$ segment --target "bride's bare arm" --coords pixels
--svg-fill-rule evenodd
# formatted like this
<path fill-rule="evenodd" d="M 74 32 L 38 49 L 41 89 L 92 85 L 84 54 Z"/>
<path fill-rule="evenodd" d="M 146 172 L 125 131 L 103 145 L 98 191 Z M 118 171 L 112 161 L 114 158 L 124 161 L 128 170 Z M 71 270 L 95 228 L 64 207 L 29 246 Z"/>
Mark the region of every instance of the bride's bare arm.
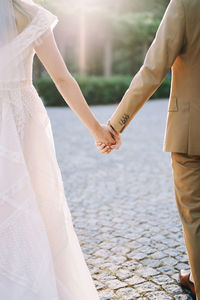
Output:
<path fill-rule="evenodd" d="M 115 144 L 115 141 L 112 137 L 107 127 L 102 127 L 96 119 L 85 100 L 77 82 L 69 72 L 57 46 L 54 35 L 49 28 L 49 32 L 45 34 L 42 38 L 42 43 L 35 46 L 35 50 L 38 57 L 44 66 L 51 77 L 62 96 L 71 109 L 77 114 L 80 119 L 90 131 L 94 137 L 96 141 L 100 141 L 106 144 Z"/>

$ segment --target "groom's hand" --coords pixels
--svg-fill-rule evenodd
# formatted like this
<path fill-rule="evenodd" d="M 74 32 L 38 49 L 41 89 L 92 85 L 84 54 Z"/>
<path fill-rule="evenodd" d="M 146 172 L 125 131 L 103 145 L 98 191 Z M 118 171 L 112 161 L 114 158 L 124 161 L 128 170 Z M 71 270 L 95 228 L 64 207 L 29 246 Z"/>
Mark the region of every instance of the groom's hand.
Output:
<path fill-rule="evenodd" d="M 113 135 L 116 142 L 116 144 L 112 145 L 111 148 L 112 149 L 118 150 L 120 147 L 122 143 L 121 139 L 121 135 L 111 126 L 109 122 L 108 121 L 108 125 L 107 125 L 112 135 Z"/>

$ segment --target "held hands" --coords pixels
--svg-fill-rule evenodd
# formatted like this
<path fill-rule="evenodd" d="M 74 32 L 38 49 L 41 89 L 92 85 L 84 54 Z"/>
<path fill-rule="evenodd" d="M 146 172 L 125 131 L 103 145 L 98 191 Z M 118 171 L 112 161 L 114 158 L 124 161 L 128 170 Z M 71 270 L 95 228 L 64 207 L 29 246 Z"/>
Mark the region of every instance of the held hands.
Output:
<path fill-rule="evenodd" d="M 109 154 L 113 149 L 117 150 L 120 148 L 121 144 L 121 139 L 120 134 L 119 134 L 108 125 L 101 125 L 99 129 L 95 134 L 94 136 L 98 150 L 103 154 Z"/>

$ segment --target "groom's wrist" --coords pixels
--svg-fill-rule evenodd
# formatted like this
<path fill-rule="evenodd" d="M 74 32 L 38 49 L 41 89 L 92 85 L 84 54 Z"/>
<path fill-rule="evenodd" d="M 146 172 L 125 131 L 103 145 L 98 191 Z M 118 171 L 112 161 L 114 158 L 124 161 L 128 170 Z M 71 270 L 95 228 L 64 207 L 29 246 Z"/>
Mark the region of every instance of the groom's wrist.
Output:
<path fill-rule="evenodd" d="M 110 121 L 110 119 L 107 123 L 107 124 L 111 129 L 117 133 L 117 131 L 115 129 L 112 125 Z"/>

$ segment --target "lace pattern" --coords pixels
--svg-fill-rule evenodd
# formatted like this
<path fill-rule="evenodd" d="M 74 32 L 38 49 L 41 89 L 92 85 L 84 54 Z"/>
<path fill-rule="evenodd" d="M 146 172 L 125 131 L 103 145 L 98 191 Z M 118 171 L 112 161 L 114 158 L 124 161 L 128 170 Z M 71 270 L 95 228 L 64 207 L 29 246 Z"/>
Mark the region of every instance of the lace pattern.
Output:
<path fill-rule="evenodd" d="M 7 90 L 0 90 L 0 119 L 2 119 L 2 112 L 6 113 L 6 105 L 9 105 L 13 113 L 14 120 L 15 118 L 16 129 L 19 135 L 21 142 L 24 137 L 24 133 L 25 123 L 28 122 L 31 117 L 39 124 L 45 127 L 48 124 L 49 120 L 47 112 L 41 99 L 38 95 L 33 85 L 27 85 L 19 90 L 14 88 Z M 3 155 L 3 150 L 2 152 L 0 147 L 0 155 Z"/>
<path fill-rule="evenodd" d="M 2 145 L 0 145 L 0 157 L 5 158 L 13 162 L 18 164 L 23 163 L 23 158 L 21 154 L 21 153 L 14 151 L 10 150 Z"/>
<path fill-rule="evenodd" d="M 2 112 L 4 103 L 9 103 L 15 119 L 17 130 L 21 140 L 24 138 L 24 130 L 25 122 L 29 120 L 27 118 L 35 114 L 37 121 L 44 124 L 48 122 L 48 118 L 41 100 L 31 84 L 32 78 L 29 78 L 31 74 L 25 74 L 26 78 L 18 78 L 19 82 L 0 82 L 0 120 L 2 117 Z M 30 58 L 33 52 L 34 46 L 42 42 L 42 36 L 48 33 L 48 29 L 52 28 L 58 23 L 58 18 L 47 10 L 41 7 L 33 18 L 30 24 L 25 28 L 23 32 L 16 37 L 12 42 L 12 46 L 15 50 L 11 58 L 10 56 L 8 61 L 1 61 L 1 71 L 5 69 L 9 69 L 9 74 L 15 73 L 16 64 L 27 64 L 32 63 Z M 3 50 L 1 48 L 2 57 L 7 57 L 2 54 L 8 50 L 6 45 Z M 23 87 L 23 82 L 25 83 Z"/>

